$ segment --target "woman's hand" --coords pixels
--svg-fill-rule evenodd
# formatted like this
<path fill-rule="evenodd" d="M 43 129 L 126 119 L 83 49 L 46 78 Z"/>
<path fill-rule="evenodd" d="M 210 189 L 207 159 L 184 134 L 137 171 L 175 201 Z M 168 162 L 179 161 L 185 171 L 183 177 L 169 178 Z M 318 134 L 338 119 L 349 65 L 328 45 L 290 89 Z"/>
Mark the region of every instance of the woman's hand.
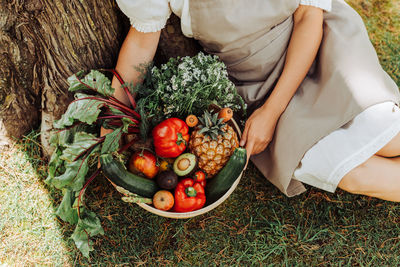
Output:
<path fill-rule="evenodd" d="M 281 75 L 274 89 L 265 104 L 254 112 L 247 120 L 240 144 L 241 146 L 245 146 L 249 160 L 251 155 L 257 154 L 263 151 L 271 141 L 273 137 L 278 119 L 285 109 L 301 83 L 304 79 L 311 65 L 315 58 L 322 39 L 323 27 L 323 13 L 322 9 L 301 4 L 294 14 L 294 26 L 291 39 L 289 44 L 284 67 Z"/>
<path fill-rule="evenodd" d="M 240 143 L 240 146 L 245 146 L 247 153 L 247 163 L 251 155 L 254 155 L 264 151 L 272 139 L 274 134 L 277 122 L 281 114 L 280 109 L 273 108 L 266 103 L 265 105 L 261 107 L 254 111 L 252 115 L 247 119 Z"/>

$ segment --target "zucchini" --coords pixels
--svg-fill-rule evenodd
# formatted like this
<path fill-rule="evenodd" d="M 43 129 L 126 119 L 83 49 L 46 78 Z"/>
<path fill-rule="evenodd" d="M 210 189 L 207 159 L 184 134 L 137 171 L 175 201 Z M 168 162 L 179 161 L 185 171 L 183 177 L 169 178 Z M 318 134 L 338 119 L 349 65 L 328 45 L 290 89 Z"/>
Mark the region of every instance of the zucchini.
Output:
<path fill-rule="evenodd" d="M 102 170 L 105 176 L 117 185 L 131 192 L 143 197 L 153 198 L 154 194 L 158 191 L 158 187 L 154 181 L 146 178 L 141 177 L 127 171 L 123 164 L 116 160 L 110 154 L 100 155 L 100 161 Z"/>
<path fill-rule="evenodd" d="M 234 152 L 230 158 L 227 163 L 223 168 L 214 178 L 210 179 L 211 181 L 207 183 L 205 192 L 207 201 L 206 206 L 214 202 L 224 195 L 229 189 L 235 181 L 239 176 L 243 170 L 247 160 L 247 154 L 245 148 L 236 148 Z"/>

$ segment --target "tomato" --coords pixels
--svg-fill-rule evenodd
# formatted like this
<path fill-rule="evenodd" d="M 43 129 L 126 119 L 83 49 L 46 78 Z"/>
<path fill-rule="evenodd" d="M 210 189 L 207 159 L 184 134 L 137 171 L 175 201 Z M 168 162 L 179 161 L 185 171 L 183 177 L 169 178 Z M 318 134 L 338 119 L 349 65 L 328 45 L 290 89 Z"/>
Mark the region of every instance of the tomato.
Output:
<path fill-rule="evenodd" d="M 201 171 L 197 171 L 194 175 L 193 179 L 195 180 L 193 181 L 200 183 L 204 188 L 206 185 L 206 177 L 204 172 L 200 170 Z"/>
<path fill-rule="evenodd" d="M 150 152 L 146 150 L 142 150 L 144 151 L 138 151 L 133 154 L 129 161 L 129 166 L 128 168 L 131 172 L 135 173 L 139 172 L 144 174 L 146 177 L 151 179 L 155 177 L 159 170 L 159 169 L 156 156 Z"/>
<path fill-rule="evenodd" d="M 153 129 L 152 133 L 155 150 L 157 155 L 161 157 L 168 158 L 172 158 L 177 157 L 185 151 L 187 144 L 189 140 L 189 129 L 187 125 L 183 120 L 176 118 L 172 118 L 165 120 L 159 124 Z"/>

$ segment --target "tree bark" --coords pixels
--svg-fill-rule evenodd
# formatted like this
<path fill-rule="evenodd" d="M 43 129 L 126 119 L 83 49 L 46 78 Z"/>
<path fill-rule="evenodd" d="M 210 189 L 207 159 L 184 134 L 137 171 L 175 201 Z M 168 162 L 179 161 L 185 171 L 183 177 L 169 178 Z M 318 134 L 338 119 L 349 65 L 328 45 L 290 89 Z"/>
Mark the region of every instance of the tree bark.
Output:
<path fill-rule="evenodd" d="M 24 133 L 41 124 L 42 141 L 45 148 L 48 147 L 48 135 L 53 121 L 64 112 L 71 97 L 67 91 L 66 78 L 79 70 L 104 67 L 113 67 L 122 35 L 121 26 L 123 22 L 114 1 L 104 1 L 16 0 L 12 1 L 0 0 L 1 11 L 0 18 L 0 61 L 2 65 L 0 72 L 0 95 L 1 105 L 0 116 L 1 144 L 9 142 L 11 137 L 19 138 Z"/>
<path fill-rule="evenodd" d="M 59 118 L 71 100 L 72 95 L 68 94 L 66 79 L 74 73 L 80 70 L 85 70 L 114 67 L 120 46 L 129 27 L 128 20 L 119 10 L 114 1 L 76 0 L 63 1 L 59 0 L 0 0 L 0 62 L 2 66 L 0 70 L 0 146 L 6 145 L 33 128 L 40 126 L 41 138 L 45 156 L 51 152 L 48 142 L 50 132 L 54 120 Z M 184 38 L 180 30 L 180 25 L 178 17 L 172 16 L 162 34 L 159 51 L 156 58 L 159 62 L 164 62 L 171 56 L 194 55 L 198 50 L 198 45 L 192 40 Z"/>
<path fill-rule="evenodd" d="M 173 15 L 168 19 L 166 26 L 161 32 L 160 41 L 158 47 L 155 61 L 158 64 L 166 62 L 170 57 L 174 57 L 193 56 L 197 54 L 202 48 L 194 39 L 190 38 L 186 38 L 183 34 L 181 30 L 180 20 L 177 16 Z"/>

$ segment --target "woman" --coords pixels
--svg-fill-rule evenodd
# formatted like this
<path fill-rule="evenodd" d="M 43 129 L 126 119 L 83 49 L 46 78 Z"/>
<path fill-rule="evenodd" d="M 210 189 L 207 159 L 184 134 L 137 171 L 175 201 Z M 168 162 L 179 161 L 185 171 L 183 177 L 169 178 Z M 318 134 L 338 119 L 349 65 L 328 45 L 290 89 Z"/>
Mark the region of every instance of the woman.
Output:
<path fill-rule="evenodd" d="M 125 81 L 138 82 L 139 74 L 133 66 L 153 60 L 160 33 L 172 11 L 180 17 L 183 34 L 198 40 L 206 52 L 218 55 L 227 65 L 229 74 L 252 112 L 246 123 L 240 145 L 245 146 L 252 161 L 269 180 L 289 197 L 305 192 L 302 182 L 332 192 L 338 187 L 352 193 L 370 196 L 392 201 L 400 201 L 400 156 L 400 112 L 398 107 L 399 95 L 397 86 L 381 68 L 362 21 L 356 12 L 342 0 L 253 0 L 249 1 L 229 0 L 117 0 L 121 10 L 130 18 L 132 26 L 122 46 L 116 68 Z M 116 89 L 116 97 L 127 103 L 123 92 L 115 78 L 112 85 Z"/>

